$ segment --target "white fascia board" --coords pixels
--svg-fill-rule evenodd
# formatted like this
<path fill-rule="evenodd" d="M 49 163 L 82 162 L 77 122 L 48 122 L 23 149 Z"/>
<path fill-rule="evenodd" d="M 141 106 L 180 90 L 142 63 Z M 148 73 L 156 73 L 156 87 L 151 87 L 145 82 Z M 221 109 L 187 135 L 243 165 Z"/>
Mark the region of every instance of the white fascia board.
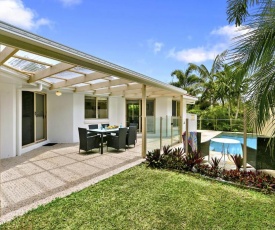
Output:
<path fill-rule="evenodd" d="M 193 102 L 198 101 L 198 98 L 190 95 L 183 95 L 183 99 L 186 99 L 190 101 L 195 101 Z"/>
<path fill-rule="evenodd" d="M 136 82 L 143 84 L 152 86 L 164 89 L 181 94 L 186 94 L 185 90 L 175 87 L 169 84 L 164 83 L 160 81 L 138 73 L 90 55 L 55 42 L 18 28 L 5 23 L 0 20 L 0 43 L 27 51 L 31 52 L 67 63 L 74 64 L 90 69 L 116 76 Z"/>

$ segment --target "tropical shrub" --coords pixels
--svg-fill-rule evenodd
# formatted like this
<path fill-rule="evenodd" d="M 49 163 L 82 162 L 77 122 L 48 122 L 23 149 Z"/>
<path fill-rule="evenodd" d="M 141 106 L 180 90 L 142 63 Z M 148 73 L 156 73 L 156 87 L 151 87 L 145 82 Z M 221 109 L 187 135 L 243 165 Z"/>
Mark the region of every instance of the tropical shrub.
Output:
<path fill-rule="evenodd" d="M 245 186 L 257 188 L 266 191 L 275 191 L 275 178 L 262 172 L 243 171 L 239 169 L 241 168 L 243 159 L 240 155 L 231 155 L 232 159 L 236 165 L 237 170 L 227 170 L 219 168 L 219 164 L 222 158 L 211 158 L 210 164 L 202 164 L 203 160 L 200 153 L 196 152 L 189 152 L 188 154 L 184 153 L 183 148 L 172 148 L 168 145 L 163 147 L 163 154 L 160 154 L 160 149 L 155 149 L 152 151 L 148 151 L 146 158 L 149 167 L 156 168 L 163 168 L 172 170 L 189 171 L 195 171 L 202 175 L 213 178 L 219 178 L 225 181 L 230 181 Z"/>
<path fill-rule="evenodd" d="M 151 151 L 149 151 L 147 152 L 146 157 L 146 161 L 148 162 L 148 166 L 151 167 L 156 168 L 160 168 L 161 166 L 160 155 L 161 157 L 160 150 L 161 149 L 155 149 Z"/>
<path fill-rule="evenodd" d="M 160 154 L 160 149 L 155 149 L 152 151 L 148 151 L 147 156 L 146 154 L 146 159 L 148 163 L 148 166 L 156 168 L 163 168 L 179 170 L 187 170 L 191 171 L 195 165 L 201 164 L 203 160 L 203 158 L 200 153 L 196 152 L 190 152 L 187 154 L 185 154 L 183 148 L 177 147 L 179 148 L 170 148 L 172 147 L 168 145 L 163 147 L 163 154 Z"/>
<path fill-rule="evenodd" d="M 183 163 L 185 167 L 186 170 L 191 171 L 192 171 L 194 166 L 199 165 L 203 162 L 203 158 L 200 153 L 195 151 L 193 153 L 192 151 L 188 153 L 183 155 Z"/>
<path fill-rule="evenodd" d="M 212 169 L 219 169 L 219 164 L 222 158 L 223 157 L 219 158 L 215 157 L 216 158 L 211 157 L 211 160 L 210 164 Z"/>
<path fill-rule="evenodd" d="M 243 159 L 240 154 L 232 155 L 230 153 L 230 157 L 233 161 L 235 165 L 237 170 L 239 171 L 243 164 Z"/>
<path fill-rule="evenodd" d="M 230 170 L 223 170 L 222 174 L 222 178 L 225 180 L 231 181 L 243 185 L 247 186 L 254 187 L 261 189 L 271 190 L 275 191 L 275 178 L 262 172 L 257 172 L 259 171 L 254 172 L 250 171 Z"/>
<path fill-rule="evenodd" d="M 161 157 L 161 162 L 164 168 L 172 169 L 181 170 L 185 168 L 184 162 L 183 160 L 184 152 L 183 148 L 176 148 L 172 149 L 171 146 L 168 145 L 163 147 L 163 153 Z"/>
<path fill-rule="evenodd" d="M 201 174 L 202 175 L 204 175 L 212 178 L 216 178 L 220 177 L 221 172 L 222 170 L 218 167 L 214 168 L 216 167 L 209 166 L 208 164 L 201 164 L 196 166 L 197 172 Z"/>

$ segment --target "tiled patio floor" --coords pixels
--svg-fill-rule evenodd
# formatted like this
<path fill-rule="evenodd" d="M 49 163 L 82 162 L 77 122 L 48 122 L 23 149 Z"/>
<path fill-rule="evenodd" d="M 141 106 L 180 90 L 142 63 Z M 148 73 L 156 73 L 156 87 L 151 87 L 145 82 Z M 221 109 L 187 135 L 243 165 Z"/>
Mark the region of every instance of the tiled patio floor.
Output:
<path fill-rule="evenodd" d="M 87 154 L 83 150 L 79 155 L 78 148 L 78 143 L 74 144 L 57 144 L 53 146 L 44 146 L 18 157 L 1 160 L 1 166 L 0 170 L 1 176 L 1 212 L 0 223 L 11 219 L 15 216 L 20 215 L 31 209 L 36 208 L 38 205 L 47 203 L 57 197 L 63 197 L 75 191 L 78 191 L 88 186 L 108 177 L 140 163 L 145 160 L 141 156 L 141 140 L 139 139 L 137 145 L 124 151 L 124 150 L 118 152 L 110 147 L 108 153 L 104 146 L 104 154 L 100 154 L 98 148 Z"/>

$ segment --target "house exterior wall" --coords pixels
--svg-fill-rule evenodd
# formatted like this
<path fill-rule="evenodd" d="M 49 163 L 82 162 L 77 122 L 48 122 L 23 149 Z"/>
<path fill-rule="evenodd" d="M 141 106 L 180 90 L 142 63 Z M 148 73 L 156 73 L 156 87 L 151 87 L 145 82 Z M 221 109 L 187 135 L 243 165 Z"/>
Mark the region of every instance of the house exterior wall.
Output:
<path fill-rule="evenodd" d="M 112 125 L 119 125 L 126 126 L 126 99 L 123 97 L 109 97 L 109 112 L 108 110 L 109 116 L 109 124 Z"/>
<path fill-rule="evenodd" d="M 6 83 L 1 83 L 0 81 L 0 158 L 5 158 L 12 157 L 16 156 L 16 86 L 12 84 Z"/>
<path fill-rule="evenodd" d="M 0 158 L 7 158 L 26 153 L 49 142 L 64 143 L 75 143 L 79 141 L 78 132 L 78 127 L 83 127 L 88 128 L 88 124 L 97 124 L 108 123 L 111 125 L 126 125 L 126 99 L 123 97 L 109 97 L 108 104 L 109 102 L 108 119 L 85 119 L 84 115 L 85 111 L 85 94 L 81 93 L 63 92 L 61 96 L 56 96 L 54 91 L 51 91 L 44 88 L 42 92 L 46 94 L 46 102 L 47 134 L 47 139 L 44 141 L 32 144 L 22 147 L 22 87 L 27 84 L 24 79 L 18 79 L 11 74 L 8 78 L 1 78 L 0 83 Z M 155 99 L 155 119 L 156 133 L 159 133 L 160 117 L 163 117 L 164 123 L 168 125 L 167 132 L 171 132 L 169 126 L 171 122 L 172 110 L 172 97 L 160 97 Z M 186 105 L 183 109 L 185 114 Z M 2 77 L 1 72 L 0 73 L 0 77 Z"/>
<path fill-rule="evenodd" d="M 74 95 L 71 93 L 63 93 L 62 96 L 57 96 L 53 93 L 47 93 L 47 122 L 48 138 L 50 142 L 61 143 L 71 143 L 74 141 L 73 136 L 73 132 L 74 122 L 73 117 L 74 113 Z"/>
<path fill-rule="evenodd" d="M 188 128 L 189 132 L 196 131 L 197 131 L 197 116 L 198 115 L 194 114 L 187 113 L 186 116 L 187 114 L 188 122 Z"/>
<path fill-rule="evenodd" d="M 164 134 L 170 135 L 171 133 L 171 125 L 172 107 L 172 98 L 170 97 L 158 97 L 160 98 L 156 98 L 155 104 L 156 110 L 155 116 L 156 122 L 156 128 L 155 132 L 158 136 L 160 133 L 160 120 L 162 116 L 162 129 Z"/>
<path fill-rule="evenodd" d="M 71 142 L 79 142 L 79 141 L 78 127 L 82 127 L 87 128 L 89 127 L 85 124 L 85 116 L 84 112 L 85 106 L 84 104 L 85 96 L 84 94 L 73 94 L 73 141 Z"/>

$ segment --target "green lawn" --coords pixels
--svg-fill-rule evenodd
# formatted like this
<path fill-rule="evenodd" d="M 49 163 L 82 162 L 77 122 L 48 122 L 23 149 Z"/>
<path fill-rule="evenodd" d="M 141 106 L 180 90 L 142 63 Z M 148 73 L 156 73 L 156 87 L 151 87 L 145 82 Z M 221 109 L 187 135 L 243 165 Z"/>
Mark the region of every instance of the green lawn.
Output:
<path fill-rule="evenodd" d="M 275 195 L 267 195 L 253 191 L 245 190 L 228 185 L 202 179 L 198 179 L 192 176 L 161 170 L 154 170 L 141 165 L 128 170 L 72 195 L 61 199 L 57 199 L 49 204 L 32 211 L 10 222 L 0 226 L 0 229 L 122 229 L 233 229 L 275 229 Z"/>

